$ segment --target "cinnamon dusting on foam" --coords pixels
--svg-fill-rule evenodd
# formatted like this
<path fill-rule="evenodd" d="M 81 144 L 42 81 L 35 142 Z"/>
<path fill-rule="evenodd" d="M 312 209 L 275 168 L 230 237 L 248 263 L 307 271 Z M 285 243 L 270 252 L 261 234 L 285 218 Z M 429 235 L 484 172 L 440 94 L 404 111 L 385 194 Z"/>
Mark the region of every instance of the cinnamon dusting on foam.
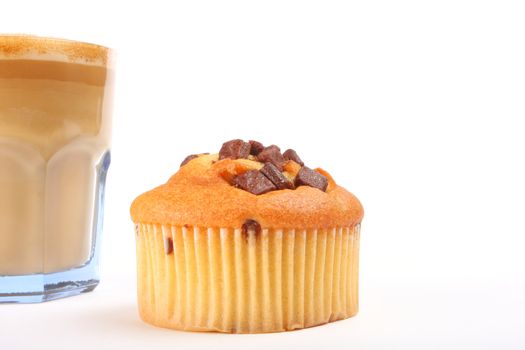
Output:
<path fill-rule="evenodd" d="M 41 59 L 42 55 L 47 59 L 54 57 L 65 59 L 69 62 L 93 65 L 107 66 L 110 55 L 110 49 L 99 45 L 62 39 L 42 37 L 26 35 L 0 35 L 0 59 Z"/>

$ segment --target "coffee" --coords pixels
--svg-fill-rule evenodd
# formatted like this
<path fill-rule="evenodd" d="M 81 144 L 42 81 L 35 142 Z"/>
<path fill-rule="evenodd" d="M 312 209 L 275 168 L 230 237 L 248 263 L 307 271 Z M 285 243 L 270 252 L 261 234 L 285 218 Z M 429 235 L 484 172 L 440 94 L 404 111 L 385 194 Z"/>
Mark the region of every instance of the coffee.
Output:
<path fill-rule="evenodd" d="M 89 261 L 93 254 L 97 228 L 97 198 L 100 185 L 98 180 L 99 170 L 107 156 L 110 144 L 110 116 L 113 82 L 113 72 L 110 66 L 108 49 L 99 46 L 69 41 L 22 36 L 0 36 L 0 275 L 9 276 L 59 272 L 81 266 Z"/>

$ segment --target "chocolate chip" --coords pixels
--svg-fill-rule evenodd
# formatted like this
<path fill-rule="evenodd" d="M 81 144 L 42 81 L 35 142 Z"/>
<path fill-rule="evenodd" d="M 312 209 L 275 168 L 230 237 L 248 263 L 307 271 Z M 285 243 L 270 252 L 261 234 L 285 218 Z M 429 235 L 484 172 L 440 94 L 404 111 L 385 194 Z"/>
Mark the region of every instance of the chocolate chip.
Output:
<path fill-rule="evenodd" d="M 227 158 L 236 159 L 244 158 L 248 158 L 250 151 L 250 144 L 239 139 L 235 139 L 224 143 L 221 148 L 219 155 L 220 160 Z"/>
<path fill-rule="evenodd" d="M 291 149 L 287 149 L 283 154 L 284 159 L 286 160 L 290 160 L 294 161 L 299 164 L 299 165 L 304 166 L 304 162 L 302 161 L 298 155 L 295 150 Z"/>
<path fill-rule="evenodd" d="M 328 181 L 326 177 L 318 172 L 307 167 L 303 166 L 296 175 L 295 180 L 295 187 L 304 186 L 308 186 L 320 189 L 325 192 L 328 185 Z"/>
<path fill-rule="evenodd" d="M 185 165 L 190 161 L 194 159 L 199 157 L 201 155 L 207 155 L 210 153 L 202 153 L 200 154 L 195 154 L 187 156 L 183 161 L 180 166 L 181 167 Z"/>
<path fill-rule="evenodd" d="M 173 242 L 171 237 L 164 237 L 164 248 L 165 254 L 169 255 L 169 254 L 173 252 Z"/>
<path fill-rule="evenodd" d="M 250 147 L 250 154 L 256 156 L 265 148 L 263 144 L 257 141 L 251 140 L 249 141 Z"/>
<path fill-rule="evenodd" d="M 285 189 L 294 189 L 294 186 L 292 182 L 288 180 L 288 178 L 282 174 L 276 166 L 271 163 L 266 163 L 260 171 L 264 175 L 280 190 Z"/>
<path fill-rule="evenodd" d="M 180 165 L 180 167 L 181 167 L 185 165 L 190 161 L 193 159 L 197 158 L 199 156 L 197 155 L 190 155 L 186 157 Z"/>
<path fill-rule="evenodd" d="M 232 183 L 235 186 L 251 193 L 257 195 L 263 194 L 277 189 L 275 186 L 266 176 L 264 176 L 261 172 L 257 170 L 252 169 L 234 177 Z"/>
<path fill-rule="evenodd" d="M 242 234 L 244 235 L 248 235 L 248 233 L 253 232 L 257 235 L 260 234 L 261 230 L 261 226 L 260 225 L 257 221 L 251 219 L 247 219 L 242 226 Z"/>
<path fill-rule="evenodd" d="M 276 166 L 279 171 L 283 171 L 283 165 L 285 161 L 281 153 L 280 152 L 280 148 L 274 145 L 272 145 L 267 147 L 257 155 L 257 160 L 260 162 L 265 163 L 269 162 Z"/>

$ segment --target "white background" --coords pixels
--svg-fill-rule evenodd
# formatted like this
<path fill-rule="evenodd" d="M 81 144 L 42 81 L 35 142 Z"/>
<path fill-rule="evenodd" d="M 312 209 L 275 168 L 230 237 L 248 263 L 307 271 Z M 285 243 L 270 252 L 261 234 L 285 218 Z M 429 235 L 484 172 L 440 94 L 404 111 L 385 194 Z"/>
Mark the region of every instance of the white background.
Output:
<path fill-rule="evenodd" d="M 375 349 L 525 349 L 525 89 L 525 8 L 521 1 L 268 1 L 90 1 L 74 2 L 1 0 L 0 32 L 40 34 L 92 41 L 114 47 L 118 52 L 118 80 L 114 118 L 113 159 L 108 180 L 101 283 L 95 293 L 38 305 L 0 305 L 0 346 L 1 350 L 30 349 L 269 349 L 292 347 L 300 350 L 326 348 Z M 338 182 L 360 197 L 366 210 L 362 230 L 360 312 L 355 318 L 307 330 L 270 335 L 231 335 L 188 333 L 159 329 L 141 322 L 136 311 L 134 237 L 128 209 L 135 196 L 167 180 L 187 154 L 218 150 L 223 142 L 233 138 L 254 139 L 296 149 L 308 164 L 327 168 Z"/>

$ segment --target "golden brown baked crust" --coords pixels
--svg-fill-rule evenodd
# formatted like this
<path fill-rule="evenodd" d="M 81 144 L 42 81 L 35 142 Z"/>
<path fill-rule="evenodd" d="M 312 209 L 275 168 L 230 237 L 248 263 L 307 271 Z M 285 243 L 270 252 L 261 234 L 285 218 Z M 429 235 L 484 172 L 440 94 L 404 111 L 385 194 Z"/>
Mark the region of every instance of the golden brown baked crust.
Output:
<path fill-rule="evenodd" d="M 319 228 L 350 227 L 360 223 L 363 216 L 363 207 L 355 196 L 336 184 L 329 174 L 321 169 L 316 169 L 328 178 L 329 184 L 326 192 L 307 186 L 301 186 L 294 190 L 282 190 L 270 192 L 260 195 L 255 195 L 232 186 L 224 179 L 249 169 L 258 169 L 263 165 L 255 161 L 244 159 L 233 160 L 227 159 L 218 161 L 218 155 L 202 155 L 190 161 L 171 177 L 167 183 L 143 194 L 136 198 L 131 207 L 131 216 L 135 223 L 186 225 L 205 227 L 241 227 L 248 218 L 258 221 L 263 228 Z"/>

